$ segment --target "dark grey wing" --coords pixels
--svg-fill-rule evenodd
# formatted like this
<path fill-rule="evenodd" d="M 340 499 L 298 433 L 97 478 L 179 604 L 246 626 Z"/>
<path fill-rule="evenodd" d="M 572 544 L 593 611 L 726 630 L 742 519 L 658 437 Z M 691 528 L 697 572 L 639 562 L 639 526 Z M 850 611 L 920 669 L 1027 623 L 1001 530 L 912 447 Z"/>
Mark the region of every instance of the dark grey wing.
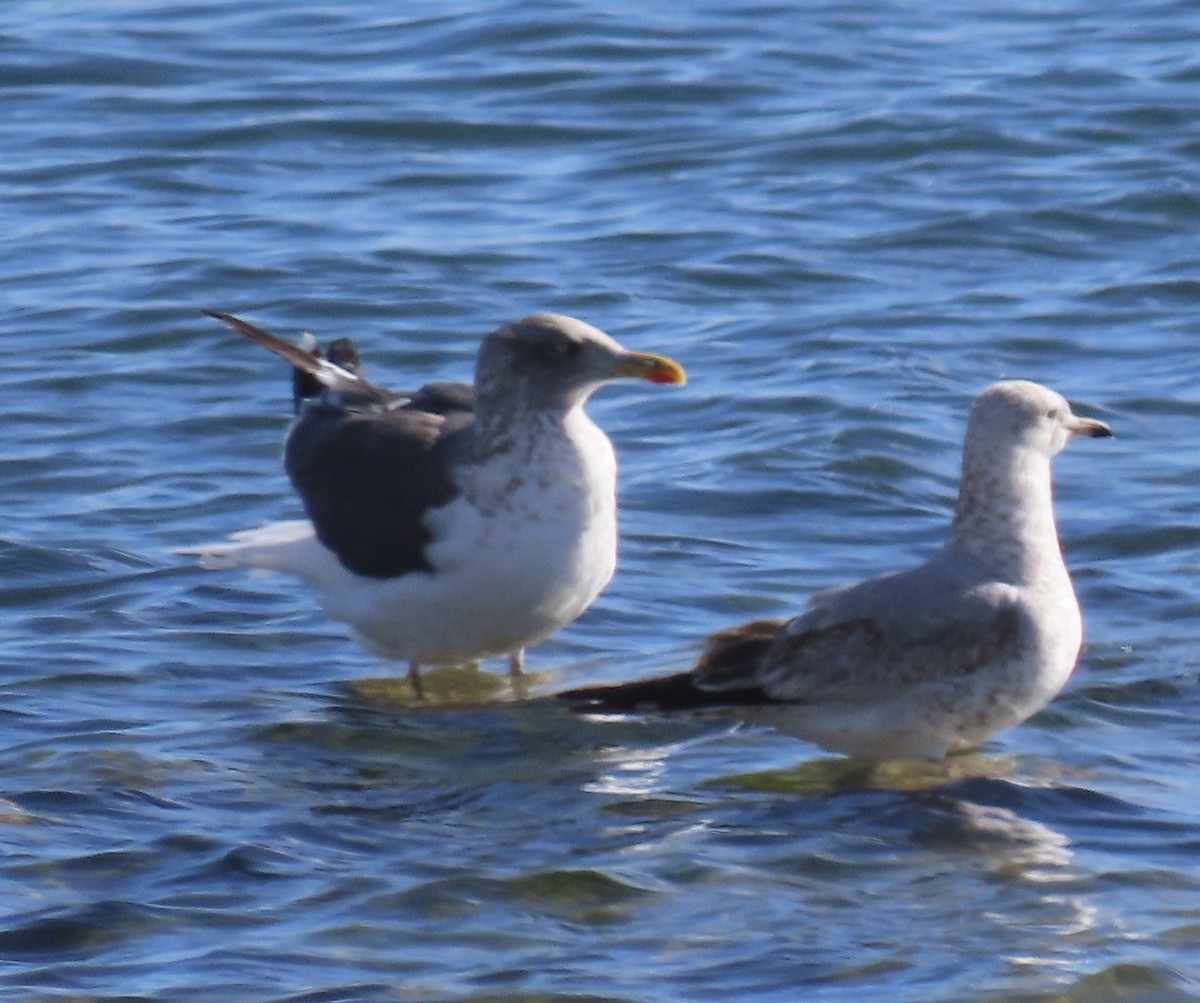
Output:
<path fill-rule="evenodd" d="M 423 411 L 449 416 L 459 413 L 474 413 L 474 389 L 468 384 L 452 382 L 434 382 L 409 395 L 410 406 Z"/>
<path fill-rule="evenodd" d="M 364 377 L 357 349 L 348 337 L 332 341 L 325 353 L 310 335 L 300 344 L 291 344 L 227 312 L 202 311 L 285 359 L 294 367 L 293 390 L 298 416 L 285 446 L 285 466 L 319 538 L 349 570 L 366 577 L 387 578 L 432 568 L 424 552 L 432 537 L 424 523 L 425 513 L 448 503 L 459 492 L 453 474 L 454 458 L 464 453 L 474 420 L 472 387 L 455 383 L 433 383 L 414 392 L 395 392 L 373 385 Z"/>
<path fill-rule="evenodd" d="M 454 459 L 464 451 L 474 419 L 470 410 L 445 406 L 442 413 L 420 409 L 410 402 L 392 409 L 340 407 L 334 400 L 318 399 L 307 406 L 289 434 L 285 450 L 285 467 L 321 542 L 331 549 L 349 570 L 371 578 L 388 578 L 433 569 L 424 552 L 432 537 L 423 519 L 428 511 L 450 502 L 459 492 L 453 473 Z"/>

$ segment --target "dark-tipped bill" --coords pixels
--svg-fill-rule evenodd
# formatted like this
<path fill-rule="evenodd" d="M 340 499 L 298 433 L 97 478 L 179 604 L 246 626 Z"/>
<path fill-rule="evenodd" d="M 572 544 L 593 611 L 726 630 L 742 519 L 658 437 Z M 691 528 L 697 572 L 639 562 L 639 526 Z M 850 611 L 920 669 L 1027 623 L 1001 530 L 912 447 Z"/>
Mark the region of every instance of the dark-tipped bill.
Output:
<path fill-rule="evenodd" d="M 1112 437 L 1113 433 L 1107 424 L 1096 419 L 1076 417 L 1070 426 L 1070 430 L 1073 435 L 1087 437 Z"/>

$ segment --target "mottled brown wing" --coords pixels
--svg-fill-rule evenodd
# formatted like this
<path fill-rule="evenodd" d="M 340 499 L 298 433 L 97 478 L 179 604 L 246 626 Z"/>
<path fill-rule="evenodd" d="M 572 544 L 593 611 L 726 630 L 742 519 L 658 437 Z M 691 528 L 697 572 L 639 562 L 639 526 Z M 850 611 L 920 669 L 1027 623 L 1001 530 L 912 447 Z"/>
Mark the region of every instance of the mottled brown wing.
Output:
<path fill-rule="evenodd" d="M 758 684 L 758 677 L 764 656 L 788 621 L 777 618 L 764 618 L 713 633 L 707 639 L 705 648 L 693 670 L 696 685 L 707 690 L 736 689 Z"/>
<path fill-rule="evenodd" d="M 937 606 L 928 617 L 895 618 L 884 611 L 877 615 L 861 615 L 822 625 L 820 616 L 813 616 L 814 626 L 806 626 L 809 614 L 798 618 L 776 638 L 762 660 L 759 681 L 768 695 L 777 700 L 846 703 L 877 697 L 880 692 L 929 680 L 965 677 L 1001 660 L 1019 656 L 1023 642 L 1023 610 L 1015 603 L 996 604 L 981 596 L 960 596 L 951 608 Z"/>

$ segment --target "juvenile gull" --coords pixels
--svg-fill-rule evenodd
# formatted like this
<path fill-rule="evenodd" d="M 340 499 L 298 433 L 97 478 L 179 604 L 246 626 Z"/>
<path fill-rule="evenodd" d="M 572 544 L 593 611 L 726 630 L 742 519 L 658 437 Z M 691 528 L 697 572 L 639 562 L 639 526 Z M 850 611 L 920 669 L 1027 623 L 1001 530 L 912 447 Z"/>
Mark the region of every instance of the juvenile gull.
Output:
<path fill-rule="evenodd" d="M 805 612 L 790 620 L 759 620 L 713 635 L 697 665 L 687 673 L 623 685 L 577 689 L 559 695 L 585 711 L 629 712 L 645 708 L 672 710 L 728 707 L 737 718 L 765 722 L 834 751 L 865 758 L 937 757 L 972 746 L 1034 714 L 1062 688 L 1074 668 L 1082 643 L 1082 617 L 1057 536 L 1052 500 L 1051 460 L 1074 436 L 1111 436 L 1104 422 L 1075 416 L 1063 396 L 1032 382 L 1012 381 L 995 384 L 976 399 L 966 429 L 958 502 L 945 544 L 921 566 L 814 595 Z"/>
<path fill-rule="evenodd" d="M 611 578 L 617 561 L 616 462 L 611 442 L 583 411 L 590 394 L 611 380 L 627 376 L 664 384 L 684 384 L 684 369 L 664 356 L 627 351 L 602 331 L 571 317 L 540 313 L 506 325 L 485 338 L 478 353 L 474 386 L 438 382 L 411 393 L 384 390 L 364 378 L 353 343 L 339 338 L 324 357 L 313 341 L 294 346 L 229 314 L 209 314 L 293 363 L 297 417 L 286 439 L 285 467 L 309 518 L 237 533 L 231 541 L 192 549 L 206 567 L 248 567 L 289 573 L 309 584 L 326 613 L 347 623 L 353 636 L 373 653 L 407 662 L 414 689 L 421 694 L 420 665 L 454 663 L 507 652 L 511 674 L 521 674 L 524 648 L 580 616 Z"/>

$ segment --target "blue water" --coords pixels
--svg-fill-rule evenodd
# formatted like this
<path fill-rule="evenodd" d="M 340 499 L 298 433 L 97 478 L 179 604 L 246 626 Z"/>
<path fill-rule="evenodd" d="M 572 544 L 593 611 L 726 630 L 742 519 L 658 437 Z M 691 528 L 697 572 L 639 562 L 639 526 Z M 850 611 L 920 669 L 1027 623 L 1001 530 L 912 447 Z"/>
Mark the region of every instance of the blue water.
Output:
<path fill-rule="evenodd" d="M 1194 3 L 721 4 L 140 2 L 8 0 L 0 14 L 2 281 L 0 612 L 0 996 L 17 1000 L 853 1001 L 1180 1001 L 1200 999 L 1200 660 L 1200 541 L 1195 494 L 1200 468 L 1200 13 Z M 235 311 L 286 336 L 354 334 L 381 381 L 468 378 L 477 339 L 503 321 L 542 309 L 580 315 L 636 349 L 672 354 L 690 369 L 688 388 L 611 387 L 592 403 L 622 457 L 622 560 L 617 578 L 585 617 L 528 653 L 542 687 L 626 679 L 688 666 L 706 632 L 752 617 L 795 612 L 811 591 L 922 559 L 938 543 L 952 506 L 963 421 L 971 396 L 998 377 L 1036 378 L 1113 425 L 1118 439 L 1077 443 L 1057 464 L 1059 524 L 1085 612 L 1088 645 L 1067 690 L 1042 714 L 949 767 L 863 777 L 799 740 L 719 720 L 580 721 L 545 705 L 463 704 L 416 712 L 387 697 L 389 668 L 355 647 L 292 581 L 197 569 L 173 550 L 300 512 L 278 463 L 290 395 L 281 364 L 197 313 L 200 306 Z"/>

